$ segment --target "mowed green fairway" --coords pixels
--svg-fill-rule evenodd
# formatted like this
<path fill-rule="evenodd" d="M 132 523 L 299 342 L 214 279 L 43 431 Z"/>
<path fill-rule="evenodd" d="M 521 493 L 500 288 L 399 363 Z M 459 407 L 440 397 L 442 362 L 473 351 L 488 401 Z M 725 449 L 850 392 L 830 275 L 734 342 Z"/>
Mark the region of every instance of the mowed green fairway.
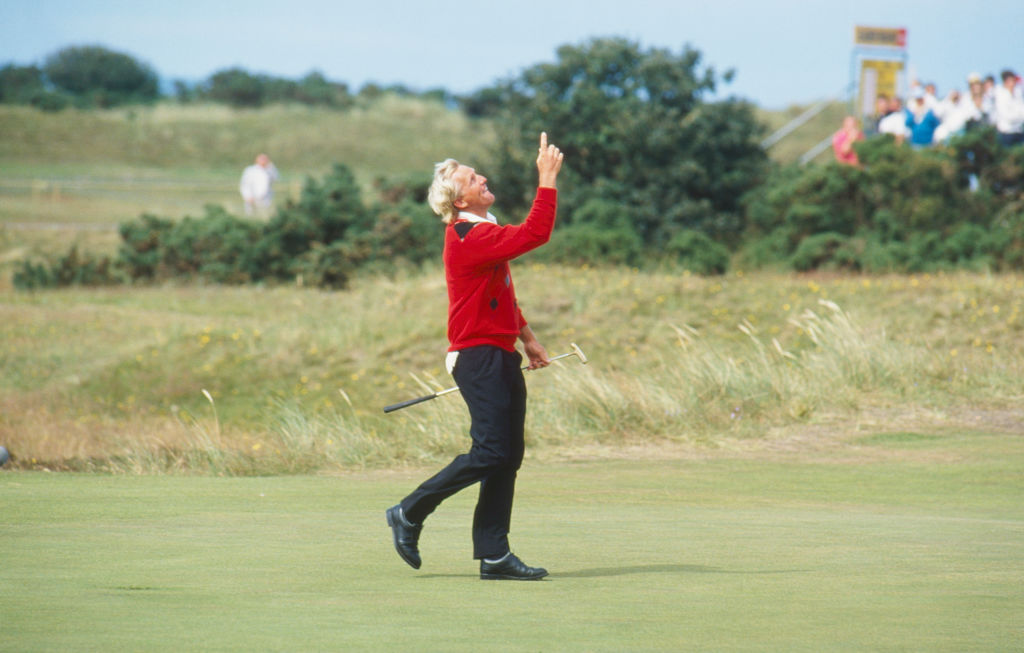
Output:
<path fill-rule="evenodd" d="M 478 581 L 468 536 L 475 491 L 455 495 L 429 519 L 421 541 L 425 564 L 419 572 L 406 567 L 393 551 L 383 512 L 430 470 L 255 478 L 101 476 L 12 471 L 0 474 L 0 650 L 296 650 L 537 651 L 710 650 L 991 651 L 1020 650 L 1024 630 L 1024 438 L 984 432 L 896 433 L 863 436 L 815 453 L 692 454 L 661 460 L 652 450 L 642 458 L 549 463 L 529 458 L 521 471 L 512 542 L 526 562 L 548 566 L 551 578 L 533 583 Z"/>

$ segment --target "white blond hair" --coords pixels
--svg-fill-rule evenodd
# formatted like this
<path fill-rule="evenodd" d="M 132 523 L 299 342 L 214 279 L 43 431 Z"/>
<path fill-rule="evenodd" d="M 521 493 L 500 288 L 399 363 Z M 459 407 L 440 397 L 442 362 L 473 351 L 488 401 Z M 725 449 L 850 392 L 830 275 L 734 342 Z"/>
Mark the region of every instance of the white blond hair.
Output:
<path fill-rule="evenodd" d="M 440 216 L 445 224 L 451 224 L 455 219 L 458 212 L 454 205 L 461 192 L 461 188 L 453 177 L 461 164 L 457 160 L 450 158 L 435 165 L 433 180 L 428 192 L 428 204 L 435 213 Z"/>

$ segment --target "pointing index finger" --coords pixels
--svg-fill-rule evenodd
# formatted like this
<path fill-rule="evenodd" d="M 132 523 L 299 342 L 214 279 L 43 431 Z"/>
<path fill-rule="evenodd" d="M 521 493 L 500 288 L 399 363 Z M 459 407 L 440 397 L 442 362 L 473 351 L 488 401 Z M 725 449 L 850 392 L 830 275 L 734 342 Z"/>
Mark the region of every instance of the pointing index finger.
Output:
<path fill-rule="evenodd" d="M 547 136 L 546 132 L 542 132 L 540 136 L 540 149 L 542 150 L 546 149 L 547 145 Z"/>

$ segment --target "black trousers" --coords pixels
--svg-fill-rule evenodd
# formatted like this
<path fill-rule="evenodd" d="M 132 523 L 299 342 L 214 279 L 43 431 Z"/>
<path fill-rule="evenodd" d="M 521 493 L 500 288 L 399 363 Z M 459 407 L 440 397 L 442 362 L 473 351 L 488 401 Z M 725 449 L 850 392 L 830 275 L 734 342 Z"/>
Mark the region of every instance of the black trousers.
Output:
<path fill-rule="evenodd" d="M 401 502 L 406 517 L 413 523 L 422 523 L 444 499 L 475 483 L 480 482 L 479 495 L 473 521 L 474 558 L 499 558 L 509 551 L 508 534 L 517 472 L 521 465 L 524 452 L 524 428 L 527 392 L 521 367 L 522 357 L 518 352 L 509 352 L 494 346 L 480 346 L 460 350 L 453 373 L 470 413 L 472 445 L 468 453 L 457 456 L 450 464 L 422 484 Z"/>

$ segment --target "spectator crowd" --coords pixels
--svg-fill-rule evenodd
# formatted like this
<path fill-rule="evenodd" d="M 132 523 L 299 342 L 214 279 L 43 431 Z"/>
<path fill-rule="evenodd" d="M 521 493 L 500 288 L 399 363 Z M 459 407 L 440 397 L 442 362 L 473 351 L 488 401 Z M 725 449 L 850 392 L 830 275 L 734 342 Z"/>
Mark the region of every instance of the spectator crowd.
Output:
<path fill-rule="evenodd" d="M 954 88 L 941 100 L 933 83 L 914 83 L 911 88 L 910 98 L 905 107 L 901 98 L 881 96 L 876 101 L 876 115 L 869 120 L 866 131 L 870 134 L 879 133 L 893 135 L 899 142 L 907 142 L 916 148 L 946 143 L 972 125 L 983 124 L 994 126 L 1000 140 L 1006 147 L 1024 143 L 1024 85 L 1015 71 L 1007 69 L 1002 71 L 998 80 L 992 74 L 984 78 L 973 72 L 967 78 L 968 92 L 962 93 Z"/>

